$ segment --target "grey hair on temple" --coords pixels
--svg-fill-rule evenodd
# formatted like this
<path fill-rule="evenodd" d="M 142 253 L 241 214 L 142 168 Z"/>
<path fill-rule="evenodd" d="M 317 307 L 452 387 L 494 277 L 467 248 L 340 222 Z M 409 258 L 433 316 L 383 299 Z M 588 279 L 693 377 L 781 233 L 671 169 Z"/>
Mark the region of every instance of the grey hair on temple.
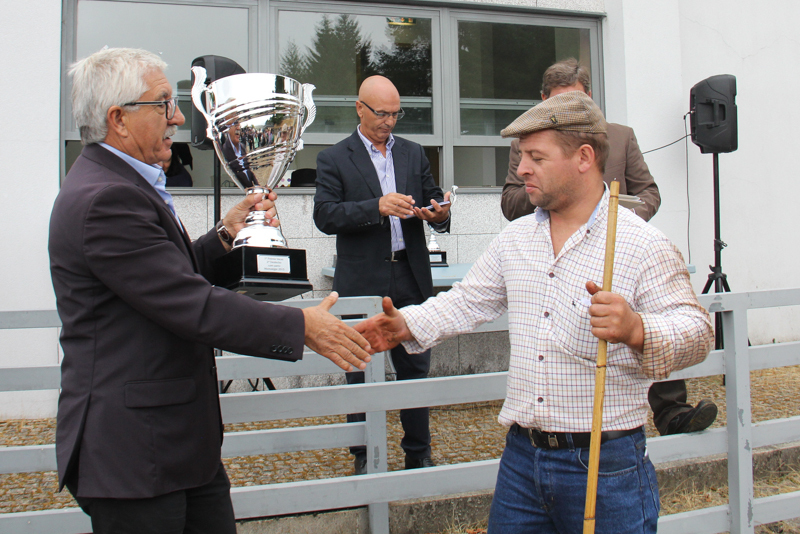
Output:
<path fill-rule="evenodd" d="M 73 78 L 72 95 L 73 112 L 83 145 L 87 145 L 103 141 L 107 134 L 106 112 L 113 106 L 138 100 L 149 88 L 144 79 L 147 74 L 154 70 L 165 70 L 167 65 L 159 56 L 145 50 L 126 48 L 106 48 L 74 63 L 70 68 L 69 73 Z"/>

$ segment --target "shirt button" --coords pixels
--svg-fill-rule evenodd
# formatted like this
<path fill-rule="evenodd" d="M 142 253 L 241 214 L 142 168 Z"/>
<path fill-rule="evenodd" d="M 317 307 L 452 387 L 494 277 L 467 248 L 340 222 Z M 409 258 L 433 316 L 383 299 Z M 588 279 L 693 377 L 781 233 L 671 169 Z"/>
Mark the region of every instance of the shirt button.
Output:
<path fill-rule="evenodd" d="M 554 278 L 555 276 L 556 275 L 552 272 L 551 272 L 547 275 L 551 278 Z"/>
<path fill-rule="evenodd" d="M 550 314 L 548 313 L 550 312 L 545 311 L 544 313 L 544 317 L 547 318 L 548 318 Z"/>
<path fill-rule="evenodd" d="M 544 401 L 543 397 L 540 397 L 536 400 L 540 403 L 542 403 Z"/>
<path fill-rule="evenodd" d="M 539 355 L 538 358 L 539 361 L 543 361 L 544 360 L 544 356 L 543 355 Z"/>

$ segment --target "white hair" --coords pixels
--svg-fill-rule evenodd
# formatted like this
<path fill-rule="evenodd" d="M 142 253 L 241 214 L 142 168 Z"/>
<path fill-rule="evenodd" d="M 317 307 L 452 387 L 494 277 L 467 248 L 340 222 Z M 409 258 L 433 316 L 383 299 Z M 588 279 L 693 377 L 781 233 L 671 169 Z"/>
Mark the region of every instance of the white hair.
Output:
<path fill-rule="evenodd" d="M 144 79 L 147 74 L 154 70 L 165 70 L 167 65 L 159 56 L 145 50 L 125 48 L 110 48 L 104 49 L 74 63 L 70 68 L 69 73 L 73 78 L 72 95 L 73 113 L 80 132 L 82 145 L 86 145 L 100 142 L 106 139 L 108 129 L 106 117 L 108 109 L 115 105 L 120 105 L 138 100 L 144 93 L 150 89 Z"/>

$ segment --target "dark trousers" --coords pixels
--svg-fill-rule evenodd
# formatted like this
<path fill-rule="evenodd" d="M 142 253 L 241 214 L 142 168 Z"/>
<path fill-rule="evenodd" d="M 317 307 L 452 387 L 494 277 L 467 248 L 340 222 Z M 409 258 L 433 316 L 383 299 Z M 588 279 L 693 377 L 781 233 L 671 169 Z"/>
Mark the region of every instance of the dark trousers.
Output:
<path fill-rule="evenodd" d="M 401 439 L 401 446 L 408 457 L 417 459 L 431 456 L 429 420 L 429 409 L 425 408 L 401 410 L 400 417 L 405 436 Z M 396 308 L 422 303 L 424 299 L 407 261 L 391 262 L 392 273 L 389 297 L 391 297 Z M 391 350 L 392 362 L 397 373 L 396 380 L 405 380 L 427 378 L 430 367 L 430 350 L 417 354 L 410 354 L 400 345 Z M 347 384 L 364 383 L 364 372 L 346 374 Z M 365 420 L 365 413 L 347 415 L 348 422 L 359 422 Z M 365 454 L 365 446 L 357 446 L 350 449 L 352 454 Z"/>
<path fill-rule="evenodd" d="M 668 425 L 673 418 L 686 411 L 693 409 L 693 406 L 687 402 L 687 392 L 686 385 L 684 380 L 672 380 L 674 381 L 657 382 L 652 384 L 648 393 L 648 401 L 653 412 L 655 425 L 661 435 L 665 435 Z"/>
<path fill-rule="evenodd" d="M 230 497 L 230 483 L 221 461 L 219 469 L 212 481 L 201 487 L 178 491 L 151 498 L 140 499 L 85 498 L 76 496 L 75 487 L 68 482 L 67 486 L 84 512 L 91 517 L 93 534 L 235 534 L 236 530 L 234 514 Z"/>

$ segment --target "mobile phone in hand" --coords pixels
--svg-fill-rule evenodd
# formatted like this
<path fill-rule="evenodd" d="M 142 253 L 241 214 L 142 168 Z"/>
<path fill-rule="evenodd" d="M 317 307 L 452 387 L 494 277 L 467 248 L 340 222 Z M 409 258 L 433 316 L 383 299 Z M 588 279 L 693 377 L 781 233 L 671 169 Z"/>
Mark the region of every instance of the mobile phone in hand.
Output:
<path fill-rule="evenodd" d="M 451 204 L 450 203 L 449 199 L 448 201 L 444 201 L 438 202 L 439 206 L 443 206 Z M 430 211 L 434 211 L 434 207 L 432 204 L 420 209 L 426 209 Z M 410 215 L 406 216 L 406 218 L 412 218 L 416 217 L 415 213 Z"/>

